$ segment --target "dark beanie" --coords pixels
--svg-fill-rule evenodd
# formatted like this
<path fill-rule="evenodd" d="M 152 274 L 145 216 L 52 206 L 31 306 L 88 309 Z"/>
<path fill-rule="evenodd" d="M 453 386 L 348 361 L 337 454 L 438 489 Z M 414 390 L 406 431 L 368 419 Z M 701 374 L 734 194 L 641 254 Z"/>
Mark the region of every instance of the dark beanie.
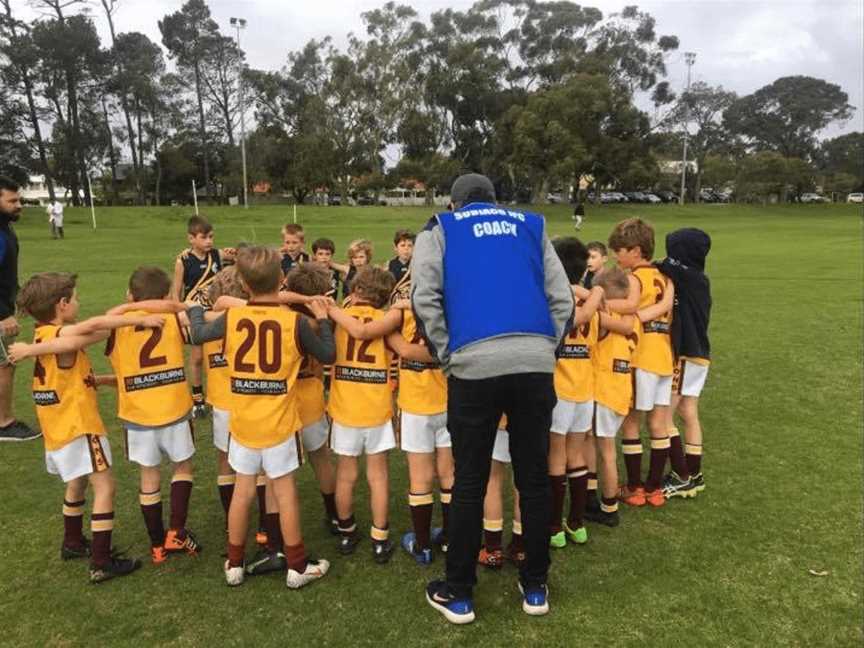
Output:
<path fill-rule="evenodd" d="M 454 203 L 463 204 L 471 202 L 490 202 L 494 203 L 496 199 L 494 186 L 490 179 L 482 174 L 470 173 L 458 177 L 454 182 L 451 188 L 451 199 Z"/>

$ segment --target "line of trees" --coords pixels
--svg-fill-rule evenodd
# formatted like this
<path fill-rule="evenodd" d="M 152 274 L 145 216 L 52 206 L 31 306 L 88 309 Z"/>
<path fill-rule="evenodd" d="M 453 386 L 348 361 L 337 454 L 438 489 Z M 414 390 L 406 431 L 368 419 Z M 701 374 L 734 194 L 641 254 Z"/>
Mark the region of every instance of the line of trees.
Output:
<path fill-rule="evenodd" d="M 700 82 L 678 96 L 665 79 L 667 59 L 678 49 L 678 37 L 659 33 L 653 16 L 633 5 L 606 17 L 598 9 L 569 3 L 528 0 L 480 0 L 466 11 L 440 10 L 424 21 L 412 7 L 391 2 L 362 15 L 363 33 L 349 35 L 347 47 L 338 49 L 330 38 L 316 39 L 289 53 L 280 70 L 257 70 L 246 66 L 244 53 L 213 19 L 205 0 L 190 0 L 158 21 L 161 44 L 138 32 L 120 32 L 120 0 L 30 0 L 41 16 L 29 22 L 16 17 L 11 0 L 0 1 L 0 170 L 24 178 L 29 173 L 43 174 L 53 198 L 56 186 L 68 187 L 73 203 L 87 197 L 87 175 L 97 176 L 102 199 L 112 203 L 158 203 L 187 200 L 193 178 L 210 201 L 241 193 L 238 130 L 242 81 L 252 124 L 247 141 L 250 183 L 265 182 L 300 201 L 322 186 L 344 195 L 372 192 L 409 180 L 435 190 L 464 170 L 479 170 L 497 179 L 503 197 L 542 201 L 548 192 L 590 177 L 597 187 L 651 188 L 675 182 L 663 175 L 658 159 L 680 160 L 680 137 L 686 127 L 698 168 L 691 189 L 696 196 L 703 185 L 734 185 L 740 195 L 807 190 L 817 183 L 846 192 L 863 185 L 861 132 L 821 142 L 817 136 L 828 125 L 852 116 L 847 96 L 838 86 L 810 77 L 784 77 L 746 97 Z M 102 42 L 93 23 L 97 14 L 107 21 L 111 42 Z"/>

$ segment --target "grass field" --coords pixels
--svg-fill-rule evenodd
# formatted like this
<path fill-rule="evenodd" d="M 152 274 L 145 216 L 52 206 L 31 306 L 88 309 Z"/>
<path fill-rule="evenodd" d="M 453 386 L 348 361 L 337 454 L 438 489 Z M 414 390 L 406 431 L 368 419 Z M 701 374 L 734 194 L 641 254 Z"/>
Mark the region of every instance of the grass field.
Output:
<path fill-rule="evenodd" d="M 714 238 L 708 265 L 715 303 L 711 332 L 714 360 L 702 402 L 707 488 L 696 500 L 674 501 L 661 510 L 623 510 L 619 529 L 589 527 L 590 544 L 555 552 L 550 582 L 552 613 L 546 618 L 527 618 L 520 610 L 515 569 L 480 574 L 475 603 L 479 621 L 469 627 L 453 628 L 423 602 L 423 585 L 443 568 L 442 560 L 423 571 L 401 553 L 386 567 L 373 564 L 367 539 L 353 558 L 341 558 L 320 526 L 320 499 L 309 467 L 301 471 L 307 548 L 334 563 L 327 579 L 299 592 L 287 591 L 280 577 L 252 578 L 241 588 L 228 590 L 222 577 L 222 514 L 215 487 L 215 452 L 207 429 L 198 435 L 197 471 L 189 524 L 207 548 L 198 559 L 177 558 L 156 569 L 147 562 L 139 574 L 95 588 L 86 581 L 86 564 L 59 562 L 61 484 L 45 472 L 41 442 L 0 445 L 0 565 L 0 644 L 9 646 L 160 645 L 597 646 L 850 646 L 862 643 L 862 225 L 861 206 L 760 207 L 727 205 L 590 208 L 582 240 L 605 239 L 616 220 L 640 213 L 656 224 L 660 255 L 664 233 L 685 225 L 702 227 Z M 22 281 L 37 270 L 77 271 L 83 316 L 93 315 L 122 300 L 128 275 L 137 264 L 158 264 L 168 269 L 185 242 L 185 209 L 100 209 L 98 231 L 90 230 L 88 211 L 68 209 L 65 241 L 51 241 L 42 210 L 26 210 L 19 225 Z M 375 242 L 377 262 L 390 257 L 392 231 L 403 226 L 419 228 L 429 215 L 429 209 L 304 207 L 299 211 L 309 242 L 319 236 L 333 237 L 341 251 L 352 238 L 367 236 Z M 137 473 L 124 459 L 112 392 L 101 393 L 102 415 L 110 429 L 118 482 L 116 544 L 144 557 L 148 545 L 137 501 Z M 244 241 L 277 243 L 288 208 L 210 209 L 218 246 Z M 396 451 L 391 456 L 392 529 L 399 534 L 408 528 L 405 461 Z M 16 408 L 21 418 L 33 423 L 28 364 L 17 375 Z M 552 235 L 570 232 L 569 210 L 564 206 L 546 208 Z M 364 483 L 357 492 L 358 523 L 368 529 L 367 491 Z M 97 372 L 108 369 L 99 349 L 90 350 Z"/>

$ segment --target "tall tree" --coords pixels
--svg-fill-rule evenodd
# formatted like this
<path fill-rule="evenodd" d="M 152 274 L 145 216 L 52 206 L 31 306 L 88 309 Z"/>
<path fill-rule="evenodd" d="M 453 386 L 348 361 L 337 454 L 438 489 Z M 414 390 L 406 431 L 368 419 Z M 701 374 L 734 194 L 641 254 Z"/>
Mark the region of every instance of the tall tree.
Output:
<path fill-rule="evenodd" d="M 781 78 L 749 95 L 738 100 L 724 112 L 724 121 L 730 131 L 742 137 L 751 148 L 759 150 L 776 151 L 787 157 L 811 158 L 816 150 L 818 133 L 831 123 L 849 119 L 855 109 L 848 103 L 848 95 L 838 86 L 816 78 L 804 76 L 790 76 Z"/>
<path fill-rule="evenodd" d="M 170 57 L 175 58 L 181 70 L 192 73 L 198 112 L 198 135 L 203 156 L 203 173 L 208 199 L 213 195 L 210 173 L 209 139 L 205 121 L 203 66 L 207 53 L 207 49 L 214 38 L 218 37 L 218 26 L 211 16 L 209 8 L 203 0 L 187 0 L 180 10 L 166 16 L 158 22 L 163 44 L 168 49 Z"/>

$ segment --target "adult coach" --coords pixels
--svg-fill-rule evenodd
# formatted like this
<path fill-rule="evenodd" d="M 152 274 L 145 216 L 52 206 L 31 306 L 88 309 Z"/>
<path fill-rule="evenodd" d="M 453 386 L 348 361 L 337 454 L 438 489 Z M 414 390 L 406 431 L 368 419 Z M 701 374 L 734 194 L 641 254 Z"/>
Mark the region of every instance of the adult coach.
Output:
<path fill-rule="evenodd" d="M 498 207 L 492 182 L 480 174 L 459 176 L 451 190 L 454 211 L 435 215 L 417 237 L 412 266 L 412 308 L 431 353 L 437 357 L 448 378 L 448 427 L 452 440 L 455 466 L 445 580 L 431 581 L 426 590 L 427 601 L 453 623 L 468 623 L 474 620 L 472 595 L 481 535 L 483 502 L 497 427 L 502 414 L 507 415 L 513 471 L 520 497 L 526 556 L 519 575 L 525 613 L 536 615 L 548 613 L 546 581 L 550 562 L 548 531 L 549 518 L 547 460 L 551 414 L 556 401 L 553 382 L 556 349 L 573 314 L 574 302 L 566 274 L 546 235 L 543 216 Z"/>
<path fill-rule="evenodd" d="M 0 441 L 22 441 L 37 438 L 40 434 L 14 418 L 12 404 L 14 377 L 14 367 L 7 361 L 5 350 L 9 344 L 19 332 L 19 326 L 15 317 L 15 301 L 18 289 L 18 240 L 11 223 L 18 221 L 21 215 L 22 207 L 18 185 L 8 177 L 0 176 L 0 341 L 2 345 L 0 352 Z"/>

